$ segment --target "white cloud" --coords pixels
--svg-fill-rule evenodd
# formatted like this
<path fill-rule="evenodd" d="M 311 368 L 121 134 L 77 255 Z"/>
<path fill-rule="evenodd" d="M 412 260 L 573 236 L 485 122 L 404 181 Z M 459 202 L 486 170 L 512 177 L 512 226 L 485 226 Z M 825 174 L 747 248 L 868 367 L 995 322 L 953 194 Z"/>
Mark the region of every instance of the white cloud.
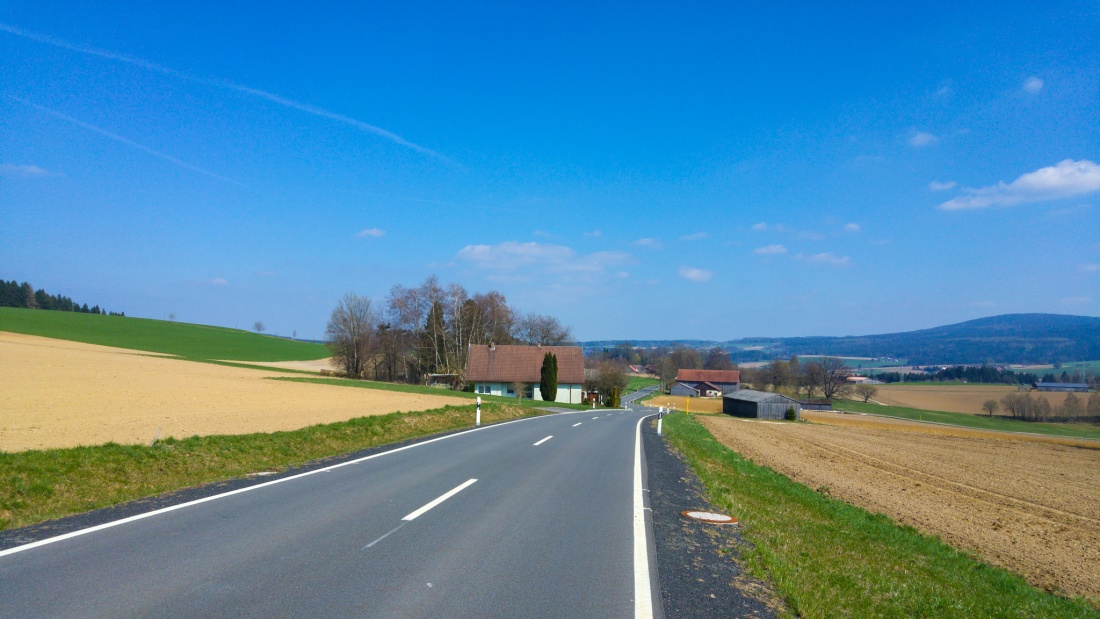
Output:
<path fill-rule="evenodd" d="M 598 229 L 596 229 L 589 232 L 584 232 L 583 235 L 586 236 L 591 237 L 595 237 L 597 238 L 602 236 L 602 232 Z"/>
<path fill-rule="evenodd" d="M 934 92 L 933 93 L 933 98 L 947 98 L 951 97 L 954 93 L 953 89 L 949 84 L 943 85 Z"/>
<path fill-rule="evenodd" d="M 752 230 L 757 231 L 765 231 L 768 229 L 768 225 L 764 222 L 760 222 L 752 226 Z"/>
<path fill-rule="evenodd" d="M 680 237 L 680 240 L 687 241 L 701 240 L 709 237 L 709 234 L 705 232 L 698 232 L 696 233 L 690 234 Z"/>
<path fill-rule="evenodd" d="M 225 286 L 229 284 L 228 280 L 218 277 L 220 278 L 214 278 L 208 281 L 209 283 L 217 286 Z"/>
<path fill-rule="evenodd" d="M 1031 76 L 1025 80 L 1022 86 L 1022 89 L 1029 94 L 1038 94 L 1044 88 L 1045 82 L 1036 76 Z"/>
<path fill-rule="evenodd" d="M 493 245 L 467 245 L 454 256 L 458 261 L 492 273 L 491 280 L 529 281 L 537 275 L 552 275 L 560 278 L 561 282 L 596 282 L 614 269 L 634 262 L 633 256 L 624 252 L 606 251 L 583 255 L 568 247 L 549 243 L 507 241 Z"/>
<path fill-rule="evenodd" d="M 368 228 L 360 231 L 355 234 L 355 238 L 368 238 L 366 237 L 377 238 L 382 236 L 386 233 L 384 230 L 377 228 Z"/>
<path fill-rule="evenodd" d="M 38 178 L 50 175 L 50 173 L 44 169 L 34 165 L 0 164 L 0 177 L 25 178 L 23 179 Z"/>
<path fill-rule="evenodd" d="M 680 267 L 678 270 L 678 274 L 684 278 L 694 282 L 705 282 L 710 280 L 714 275 L 713 271 L 690 267 Z"/>
<path fill-rule="evenodd" d="M 536 230 L 533 232 L 533 236 L 543 237 L 546 238 L 550 238 L 551 236 L 550 234 L 542 230 Z"/>
<path fill-rule="evenodd" d="M 1092 263 L 1088 264 L 1082 265 L 1081 270 L 1083 272 L 1100 272 L 1100 264 Z"/>
<path fill-rule="evenodd" d="M 953 181 L 937 182 L 939 181 L 931 181 L 928 186 L 931 191 L 942 191 L 949 190 L 957 186 L 957 182 Z"/>
<path fill-rule="evenodd" d="M 957 197 L 939 205 L 941 210 L 956 210 L 981 208 L 1047 201 L 1077 196 L 1100 191 L 1100 165 L 1088 160 L 1074 161 L 1067 159 L 1054 165 L 1024 174 L 1008 185 L 1003 182 L 987 187 L 974 189 L 970 188 L 964 189 L 967 195 Z"/>
<path fill-rule="evenodd" d="M 796 259 L 811 264 L 822 264 L 834 266 L 844 266 L 850 263 L 850 258 L 847 256 L 838 256 L 831 252 L 826 252 L 817 254 L 807 255 L 799 254 L 795 256 Z"/>
<path fill-rule="evenodd" d="M 636 240 L 633 244 L 637 246 L 650 248 L 655 249 L 659 249 L 663 247 L 662 243 L 658 240 L 651 238 L 647 237 Z"/>
<path fill-rule="evenodd" d="M 913 147 L 918 148 L 926 147 L 938 143 L 939 139 L 937 136 L 926 132 L 915 132 L 908 138 L 908 144 Z"/>
<path fill-rule="evenodd" d="M 857 233 L 861 231 L 861 226 L 857 223 L 847 223 L 843 228 L 845 232 L 852 233 Z"/>
<path fill-rule="evenodd" d="M 768 256 L 773 255 L 785 254 L 788 250 L 785 246 L 778 244 L 774 244 L 758 248 L 754 252 L 755 254 Z"/>

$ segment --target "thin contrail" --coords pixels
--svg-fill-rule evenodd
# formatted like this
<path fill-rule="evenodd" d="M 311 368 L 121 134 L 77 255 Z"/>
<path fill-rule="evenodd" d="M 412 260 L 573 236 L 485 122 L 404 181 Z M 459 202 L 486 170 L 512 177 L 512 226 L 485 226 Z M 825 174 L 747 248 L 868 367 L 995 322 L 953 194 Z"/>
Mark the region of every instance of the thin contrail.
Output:
<path fill-rule="evenodd" d="M 8 94 L 7 97 L 22 104 L 88 130 L 98 133 L 111 139 L 147 153 L 189 170 L 240 186 L 245 187 L 242 183 L 189 163 L 141 144 L 119 135 L 87 123 L 52 109 Z"/>
<path fill-rule="evenodd" d="M 98 48 L 76 44 L 46 35 L 25 30 L 0 22 L 0 32 L 5 32 L 33 41 L 80 53 L 125 63 L 185 80 L 244 93 L 313 115 L 343 123 L 384 138 L 400 145 L 448 163 L 455 164 L 452 160 L 438 152 L 411 142 L 392 132 L 368 123 L 312 105 L 292 100 L 279 95 L 226 80 L 215 80 L 194 76 L 163 65 L 132 56 Z"/>

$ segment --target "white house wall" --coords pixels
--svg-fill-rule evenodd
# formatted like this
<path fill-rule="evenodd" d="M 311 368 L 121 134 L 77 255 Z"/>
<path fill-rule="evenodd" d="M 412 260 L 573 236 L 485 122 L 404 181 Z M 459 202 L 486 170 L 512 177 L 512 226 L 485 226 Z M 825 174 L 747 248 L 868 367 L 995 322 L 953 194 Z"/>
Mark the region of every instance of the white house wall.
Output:
<path fill-rule="evenodd" d="M 559 384 L 555 402 L 577 404 L 582 403 L 582 384 Z M 482 395 L 491 395 L 507 397 L 517 397 L 514 393 L 508 393 L 511 384 L 497 383 L 475 383 L 475 392 Z M 528 385 L 533 385 L 533 399 L 537 400 L 541 400 L 541 392 L 539 384 L 535 383 Z M 488 394 L 483 390 L 488 386 Z"/>

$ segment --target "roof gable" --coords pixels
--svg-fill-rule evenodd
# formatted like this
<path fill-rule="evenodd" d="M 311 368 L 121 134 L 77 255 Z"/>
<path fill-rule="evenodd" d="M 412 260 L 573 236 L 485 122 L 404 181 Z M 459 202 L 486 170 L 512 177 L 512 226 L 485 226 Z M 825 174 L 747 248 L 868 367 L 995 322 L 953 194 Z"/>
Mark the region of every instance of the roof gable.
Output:
<path fill-rule="evenodd" d="M 723 383 L 740 383 L 740 372 L 736 370 L 711 370 L 679 369 L 675 380 L 679 382 L 687 382 L 696 383 L 709 382 L 716 385 Z"/>
<path fill-rule="evenodd" d="M 584 382 L 584 360 L 581 348 L 572 346 L 535 346 L 513 345 L 470 345 L 469 350 L 466 380 L 470 382 L 489 382 L 510 383 L 514 382 L 537 383 L 541 381 L 541 370 L 544 357 L 547 352 L 553 353 L 558 361 L 558 384 L 579 384 Z"/>

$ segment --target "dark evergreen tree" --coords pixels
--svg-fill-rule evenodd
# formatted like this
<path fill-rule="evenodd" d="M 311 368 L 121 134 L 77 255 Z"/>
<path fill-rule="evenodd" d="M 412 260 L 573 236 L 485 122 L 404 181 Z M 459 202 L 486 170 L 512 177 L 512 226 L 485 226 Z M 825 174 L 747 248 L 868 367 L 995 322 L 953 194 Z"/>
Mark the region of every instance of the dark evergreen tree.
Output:
<path fill-rule="evenodd" d="M 558 369 L 556 356 L 549 352 L 547 352 L 544 357 L 541 369 L 541 377 L 540 386 L 541 396 L 544 401 L 556 401 L 558 382 Z"/>

